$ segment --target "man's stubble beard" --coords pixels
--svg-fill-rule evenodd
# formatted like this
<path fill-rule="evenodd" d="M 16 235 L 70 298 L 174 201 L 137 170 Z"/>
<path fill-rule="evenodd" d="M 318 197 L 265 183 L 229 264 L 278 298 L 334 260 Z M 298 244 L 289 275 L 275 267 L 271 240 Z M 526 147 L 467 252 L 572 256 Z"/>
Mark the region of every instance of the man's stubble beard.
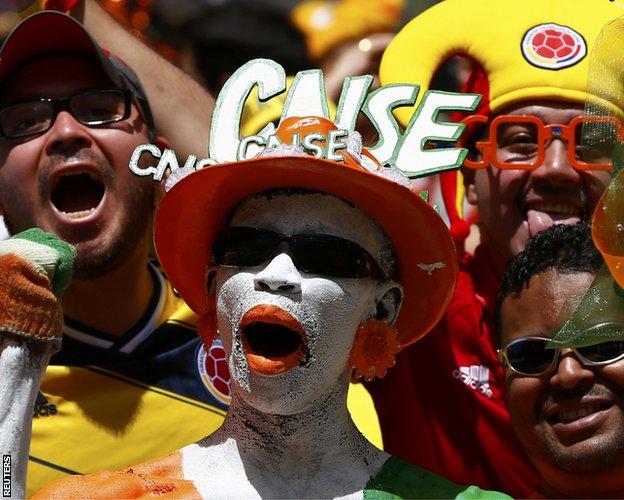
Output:
<path fill-rule="evenodd" d="M 583 453 L 572 454 L 561 449 L 561 446 L 549 439 L 546 440 L 546 446 L 548 450 L 548 460 L 555 464 L 561 470 L 583 474 L 605 472 L 612 468 L 622 464 L 624 460 L 624 439 L 620 433 L 619 439 L 612 440 L 610 436 L 605 436 L 599 442 L 591 444 L 591 449 Z"/>
<path fill-rule="evenodd" d="M 77 254 L 74 264 L 73 277 L 79 279 L 96 279 L 111 273 L 127 262 L 132 256 L 140 242 L 147 237 L 147 232 L 151 225 L 155 200 L 155 186 L 150 182 L 141 182 L 136 186 L 132 195 L 126 197 L 126 214 L 122 224 L 121 230 L 102 251 L 95 250 L 88 252 L 81 252 L 81 245 L 77 244 Z"/>
<path fill-rule="evenodd" d="M 99 278 L 116 270 L 131 258 L 140 242 L 147 237 L 147 232 L 150 227 L 155 206 L 156 190 L 154 183 L 150 180 L 137 178 L 132 180 L 128 185 L 120 186 L 122 190 L 121 196 L 125 209 L 125 214 L 118 234 L 111 235 L 111 242 L 102 244 L 106 248 L 87 250 L 83 249 L 89 242 L 76 244 L 77 254 L 74 262 L 73 277 L 79 279 L 92 279 Z M 20 196 L 19 192 L 8 190 L 3 198 L 5 204 L 4 223 L 11 236 L 30 228 L 38 227 L 33 209 L 23 201 L 27 198 Z M 39 199 L 47 199 L 48 195 L 44 190 L 40 188 Z M 108 165 L 105 176 L 114 176 L 113 168 Z M 49 184 L 40 182 L 40 186 Z M 38 175 L 45 175 L 41 170 Z"/>
<path fill-rule="evenodd" d="M 574 453 L 562 445 L 554 435 L 542 428 L 540 434 L 547 451 L 546 460 L 553 463 L 561 470 L 582 474 L 604 472 L 624 462 L 624 409 L 619 402 L 614 402 L 614 406 L 620 406 L 620 418 L 619 427 L 608 434 L 600 436 L 598 440 L 594 439 L 590 445 L 586 445 L 583 450 Z M 588 389 L 583 388 L 567 391 L 579 395 L 594 396 L 598 397 L 603 396 L 609 397 L 616 401 L 621 401 L 622 389 L 614 384 L 597 383 Z M 554 400 L 550 398 L 543 405 L 549 404 Z"/>

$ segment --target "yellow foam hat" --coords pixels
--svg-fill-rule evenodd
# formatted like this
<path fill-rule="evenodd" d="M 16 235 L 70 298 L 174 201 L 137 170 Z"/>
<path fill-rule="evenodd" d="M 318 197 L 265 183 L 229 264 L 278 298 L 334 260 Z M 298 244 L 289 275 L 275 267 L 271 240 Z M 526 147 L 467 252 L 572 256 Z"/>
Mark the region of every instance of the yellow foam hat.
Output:
<path fill-rule="evenodd" d="M 292 21 L 305 35 L 310 56 L 315 60 L 321 59 L 333 48 L 349 40 L 356 40 L 370 34 L 386 31 L 394 31 L 398 27 L 403 15 L 405 0 L 304 0 L 295 7 L 291 14 Z"/>
<path fill-rule="evenodd" d="M 603 0 L 525 0 L 516 2 L 497 0 L 445 0 L 416 17 L 401 30 L 385 51 L 380 68 L 380 78 L 383 85 L 394 83 L 417 83 L 421 85 L 420 98 L 428 87 L 437 69 L 453 55 L 463 55 L 472 59 L 481 67 L 485 77 L 485 84 L 469 90 L 485 94 L 480 111 L 484 114 L 495 113 L 517 102 L 539 99 L 573 101 L 584 104 L 590 96 L 587 91 L 588 63 L 590 51 L 603 26 L 624 14 L 622 4 Z M 622 110 L 616 105 L 617 99 L 606 95 L 607 101 L 599 103 L 622 115 Z M 409 108 L 397 109 L 397 115 L 402 123 L 406 124 L 414 110 Z M 619 51 L 624 51 L 624 36 L 615 42 L 620 45 Z"/>

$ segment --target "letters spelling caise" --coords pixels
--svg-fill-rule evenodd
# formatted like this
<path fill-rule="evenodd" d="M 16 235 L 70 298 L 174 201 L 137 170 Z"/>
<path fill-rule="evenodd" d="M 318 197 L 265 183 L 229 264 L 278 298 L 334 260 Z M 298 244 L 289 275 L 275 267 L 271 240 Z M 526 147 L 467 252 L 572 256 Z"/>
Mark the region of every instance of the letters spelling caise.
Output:
<path fill-rule="evenodd" d="M 403 134 L 393 114 L 395 107 L 415 106 L 420 86 L 412 84 L 394 84 L 381 87 L 368 93 L 374 77 L 367 75 L 346 78 L 343 86 L 334 121 L 340 130 L 331 131 L 328 138 L 316 133 L 305 137 L 293 136 L 293 144 L 302 146 L 311 154 L 331 160 L 337 159 L 336 152 L 345 147 L 343 139 L 353 132 L 358 114 L 362 111 L 378 131 L 379 141 L 369 149 L 379 162 L 399 169 L 407 176 L 415 178 L 460 168 L 467 153 L 467 149 L 452 147 L 463 131 L 464 124 L 437 121 L 440 111 L 474 111 L 482 97 L 478 94 L 458 93 L 429 90 L 423 94 Z M 198 169 L 213 163 L 229 162 L 254 157 L 262 147 L 278 145 L 280 141 L 275 135 L 275 124 L 269 123 L 256 135 L 240 138 L 240 123 L 244 104 L 255 86 L 259 99 L 264 102 L 286 91 L 286 76 L 282 66 L 268 59 L 255 59 L 240 67 L 225 84 L 216 101 L 212 119 L 208 158 L 199 160 L 191 154 L 182 167 Z M 290 86 L 280 119 L 296 116 L 319 116 L 331 119 L 321 69 L 298 72 Z M 161 181 L 167 168 L 173 171 L 181 167 L 174 152 L 169 149 L 161 150 L 152 143 L 137 146 L 131 157 L 129 167 L 132 172 L 141 176 L 153 176 L 155 181 Z M 156 166 L 140 167 L 141 155 L 147 151 L 160 160 Z M 448 143 L 448 147 L 435 147 L 439 142 Z"/>

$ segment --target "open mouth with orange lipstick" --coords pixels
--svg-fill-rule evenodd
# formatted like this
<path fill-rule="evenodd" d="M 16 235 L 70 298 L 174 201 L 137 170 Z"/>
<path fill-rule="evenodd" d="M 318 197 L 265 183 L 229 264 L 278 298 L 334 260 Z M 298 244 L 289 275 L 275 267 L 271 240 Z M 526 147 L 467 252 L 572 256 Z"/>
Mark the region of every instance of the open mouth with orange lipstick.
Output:
<path fill-rule="evenodd" d="M 265 375 L 277 375 L 288 371 L 300 365 L 305 361 L 307 353 L 307 339 L 302 324 L 285 310 L 273 305 L 262 304 L 249 309 L 243 316 L 240 322 L 240 330 L 244 348 L 250 370 Z"/>

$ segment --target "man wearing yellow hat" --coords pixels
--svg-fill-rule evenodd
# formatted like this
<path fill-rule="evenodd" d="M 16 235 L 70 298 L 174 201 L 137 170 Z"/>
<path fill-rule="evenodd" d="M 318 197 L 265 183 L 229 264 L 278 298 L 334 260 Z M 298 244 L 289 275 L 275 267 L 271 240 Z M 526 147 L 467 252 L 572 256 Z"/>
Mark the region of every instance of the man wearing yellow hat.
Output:
<path fill-rule="evenodd" d="M 458 482 L 470 481 L 484 487 L 501 489 L 517 496 L 526 496 L 538 483 L 537 475 L 514 436 L 504 402 L 502 369 L 498 362 L 492 320 L 500 279 L 508 260 L 523 249 L 528 238 L 556 223 L 571 223 L 588 218 L 610 178 L 610 151 L 591 149 L 583 139 L 584 105 L 588 99 L 609 110 L 608 128 L 613 135 L 622 133 L 617 117 L 623 114 L 614 95 L 593 95 L 587 90 L 588 62 L 591 49 L 603 25 L 624 14 L 619 4 L 592 0 L 554 1 L 531 0 L 518 4 L 489 0 L 476 1 L 446 0 L 414 19 L 400 32 L 384 54 L 380 74 L 382 84 L 408 82 L 421 84 L 421 96 L 436 71 L 450 57 L 458 54 L 470 58 L 475 65 L 465 90 L 484 94 L 477 116 L 467 119 L 471 153 L 463 169 L 467 200 L 478 207 L 486 241 L 461 261 L 457 289 L 446 316 L 435 333 L 399 356 L 396 369 L 385 379 L 372 384 L 387 451 Z M 412 110 L 404 109 L 396 112 L 405 125 Z M 454 220 L 452 230 L 456 235 L 461 221 Z M 394 411 L 398 404 L 403 404 L 403 412 Z"/>

